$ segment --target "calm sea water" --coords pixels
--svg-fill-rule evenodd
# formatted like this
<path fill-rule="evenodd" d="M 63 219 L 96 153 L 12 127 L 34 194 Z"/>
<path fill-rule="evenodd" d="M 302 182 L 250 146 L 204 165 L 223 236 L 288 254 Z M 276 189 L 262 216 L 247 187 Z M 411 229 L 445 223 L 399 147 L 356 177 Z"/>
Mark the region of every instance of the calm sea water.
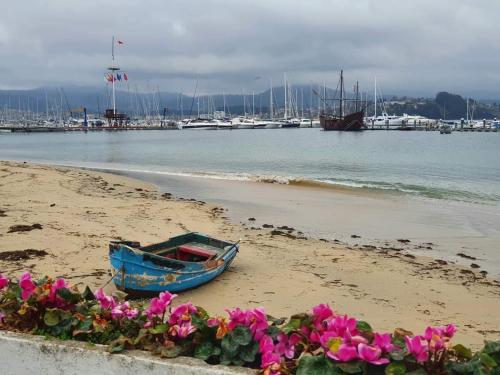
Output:
<path fill-rule="evenodd" d="M 205 131 L 153 131 L 44 133 L 38 134 L 0 133 L 0 159 L 24 160 L 92 167 L 182 175 L 198 175 L 209 178 L 289 181 L 304 180 L 368 189 L 381 189 L 430 198 L 497 204 L 500 200 L 500 133 L 457 133 L 442 135 L 436 132 L 403 132 L 367 131 L 360 133 L 323 132 L 318 129 L 270 129 L 263 130 Z"/>

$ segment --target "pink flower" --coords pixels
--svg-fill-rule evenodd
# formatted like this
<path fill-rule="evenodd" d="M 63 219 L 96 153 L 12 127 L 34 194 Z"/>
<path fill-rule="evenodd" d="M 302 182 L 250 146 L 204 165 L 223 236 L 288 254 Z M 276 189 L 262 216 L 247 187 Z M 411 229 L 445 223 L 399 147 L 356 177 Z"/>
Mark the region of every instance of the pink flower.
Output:
<path fill-rule="evenodd" d="M 312 308 L 312 312 L 313 324 L 316 330 L 321 330 L 325 327 L 323 327 L 323 322 L 328 319 L 334 317 L 334 314 L 329 305 L 325 304 L 321 304 Z"/>
<path fill-rule="evenodd" d="M 4 321 L 4 319 L 6 315 L 4 313 L 0 312 L 0 323 L 3 323 Z"/>
<path fill-rule="evenodd" d="M 238 308 L 231 310 L 227 310 L 230 320 L 228 324 L 228 329 L 233 330 L 237 326 L 243 326 L 247 327 L 251 330 L 253 338 L 258 342 L 264 336 L 268 326 L 267 318 L 263 308 L 259 307 L 260 308 L 249 309 L 244 311 Z"/>
<path fill-rule="evenodd" d="M 317 331 L 312 331 L 309 336 L 309 340 L 313 343 L 319 343 L 321 339 L 321 334 Z"/>
<path fill-rule="evenodd" d="M 357 358 L 358 354 L 355 346 L 353 346 L 346 344 L 341 344 L 338 349 L 339 350 L 335 353 L 334 353 L 330 351 L 327 352 L 327 356 L 341 362 L 348 362 Z"/>
<path fill-rule="evenodd" d="M 113 319 L 117 320 L 124 317 L 128 319 L 132 319 L 138 316 L 139 311 L 137 310 L 139 309 L 132 309 L 128 301 L 121 304 L 118 304 L 112 308 L 111 312 L 112 316 Z"/>
<path fill-rule="evenodd" d="M 182 339 L 189 336 L 189 335 L 195 331 L 196 331 L 196 327 L 189 322 L 183 322 L 179 327 L 178 332 L 177 330 L 177 335 Z"/>
<path fill-rule="evenodd" d="M 236 326 L 241 325 L 246 325 L 247 317 L 247 313 L 240 309 L 240 308 L 236 308 L 232 310 L 225 310 L 227 311 L 229 315 L 229 319 L 228 328 L 229 330 L 233 330 Z"/>
<path fill-rule="evenodd" d="M 349 335 L 356 336 L 358 333 L 356 327 L 357 323 L 355 318 L 351 318 L 346 315 L 342 316 L 337 316 L 333 319 L 328 322 L 327 326 L 327 330 L 335 332 L 338 337 L 344 337 Z"/>
<path fill-rule="evenodd" d="M 335 332 L 331 331 L 327 331 L 321 336 L 320 340 L 321 344 L 326 351 L 326 355 L 331 358 L 337 361 L 346 362 L 357 358 L 357 353 L 356 346 L 349 343 L 345 343 L 343 338 L 339 337 Z"/>
<path fill-rule="evenodd" d="M 362 343 L 358 345 L 359 358 L 366 362 L 376 365 L 380 365 L 389 363 L 389 359 L 382 357 L 382 350 L 377 346 L 372 346 Z"/>
<path fill-rule="evenodd" d="M 405 336 L 406 347 L 409 353 L 415 357 L 416 361 L 422 363 L 428 360 L 428 348 L 426 344 L 422 344 L 422 339 L 419 335 L 412 338 Z"/>
<path fill-rule="evenodd" d="M 451 339 L 453 337 L 457 330 L 456 326 L 452 324 L 449 324 L 444 327 L 443 328 L 443 332 L 444 336 L 445 336 Z"/>
<path fill-rule="evenodd" d="M 249 327 L 255 340 L 258 341 L 263 337 L 268 327 L 267 317 L 265 313 L 263 308 L 257 308 L 248 311 L 251 313 L 249 317 L 250 323 Z"/>
<path fill-rule="evenodd" d="M 262 353 L 270 352 L 274 351 L 274 344 L 273 340 L 270 336 L 266 335 L 262 337 L 259 343 L 259 352 Z"/>
<path fill-rule="evenodd" d="M 168 292 L 162 292 L 159 296 L 152 299 L 149 307 L 146 311 L 146 316 L 147 314 L 148 319 L 152 319 L 155 316 L 162 317 L 166 310 L 170 305 L 173 299 L 178 296 L 176 294 L 172 294 Z"/>
<path fill-rule="evenodd" d="M 392 338 L 390 334 L 388 333 L 381 334 L 379 333 L 375 333 L 374 336 L 374 341 L 375 345 L 381 348 L 383 352 L 387 352 L 385 353 L 391 352 L 397 349 L 397 347 L 396 346 L 392 344 Z"/>
<path fill-rule="evenodd" d="M 117 304 L 114 298 L 105 294 L 102 288 L 99 288 L 95 293 L 96 300 L 100 303 L 101 308 L 105 310 L 112 309 L 117 305 Z"/>
<path fill-rule="evenodd" d="M 277 367 L 279 368 L 281 361 L 281 359 L 279 355 L 273 352 L 270 351 L 266 352 L 262 355 L 261 364 L 261 368 L 264 369 L 270 368 Z M 273 374 L 279 374 L 279 372 L 273 371 L 275 372 L 270 372 Z"/>
<path fill-rule="evenodd" d="M 191 314 L 197 312 L 197 308 L 190 302 L 187 302 L 176 307 L 172 310 L 168 322 L 171 325 L 179 325 L 183 322 L 191 321 Z"/>
<path fill-rule="evenodd" d="M 192 333 L 196 331 L 196 327 L 190 323 L 192 322 L 190 321 L 185 321 L 180 324 L 176 324 L 171 327 L 170 328 L 168 332 L 171 336 L 176 336 L 182 339 L 187 337 Z"/>
<path fill-rule="evenodd" d="M 52 284 L 51 289 L 49 295 L 49 300 L 52 302 L 54 302 L 56 298 L 57 294 L 57 290 L 65 288 L 68 288 L 68 284 L 67 283 L 63 278 L 59 278 Z"/>
<path fill-rule="evenodd" d="M 9 283 L 9 279 L 2 274 L 0 274 L 0 290 L 1 290 L 6 287 L 7 287 Z"/>
<path fill-rule="evenodd" d="M 277 337 L 278 343 L 275 347 L 276 353 L 289 359 L 293 358 L 295 354 L 295 345 L 302 339 L 299 335 L 294 333 L 288 337 L 285 333 L 280 333 Z"/>
<path fill-rule="evenodd" d="M 212 328 L 217 327 L 220 325 L 220 322 L 218 318 L 211 318 L 207 320 L 207 325 Z"/>
<path fill-rule="evenodd" d="M 32 277 L 30 273 L 26 272 L 21 277 L 19 281 L 19 286 L 21 287 L 22 291 L 21 296 L 23 300 L 27 300 L 33 293 L 36 288 L 36 284 L 32 281 Z"/>
<path fill-rule="evenodd" d="M 346 341 L 355 346 L 357 346 L 360 344 L 368 344 L 368 340 L 362 336 L 357 335 L 355 336 L 351 336 L 347 333 L 345 337 L 344 338 Z"/>

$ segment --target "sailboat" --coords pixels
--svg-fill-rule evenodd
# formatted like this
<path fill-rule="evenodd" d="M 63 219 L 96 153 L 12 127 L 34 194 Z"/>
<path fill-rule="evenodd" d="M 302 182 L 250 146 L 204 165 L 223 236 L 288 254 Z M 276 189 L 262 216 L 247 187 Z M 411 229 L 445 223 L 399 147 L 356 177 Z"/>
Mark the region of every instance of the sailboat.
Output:
<path fill-rule="evenodd" d="M 324 131 L 360 131 L 366 128 L 364 124 L 364 110 L 358 110 L 358 88 L 356 84 L 356 95 L 354 112 L 347 114 L 345 112 L 345 108 L 344 87 L 343 70 L 341 70 L 340 77 L 340 98 L 332 100 L 339 100 L 339 110 L 338 114 L 334 113 L 330 114 L 324 114 L 320 115 L 320 124 Z"/>

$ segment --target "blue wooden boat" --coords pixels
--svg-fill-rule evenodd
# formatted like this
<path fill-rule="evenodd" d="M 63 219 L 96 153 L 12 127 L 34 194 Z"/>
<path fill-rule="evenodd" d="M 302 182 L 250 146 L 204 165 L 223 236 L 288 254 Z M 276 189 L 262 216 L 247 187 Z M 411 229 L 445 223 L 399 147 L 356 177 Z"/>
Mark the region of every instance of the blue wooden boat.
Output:
<path fill-rule="evenodd" d="M 113 280 L 117 288 L 131 294 L 157 294 L 163 291 L 177 292 L 197 287 L 210 281 L 225 271 L 234 259 L 239 249 L 239 242 L 233 243 L 222 241 L 197 232 L 191 232 L 171 238 L 167 241 L 142 247 L 139 242 L 125 241 L 112 241 L 109 246 L 109 253 L 110 261 L 115 273 Z"/>

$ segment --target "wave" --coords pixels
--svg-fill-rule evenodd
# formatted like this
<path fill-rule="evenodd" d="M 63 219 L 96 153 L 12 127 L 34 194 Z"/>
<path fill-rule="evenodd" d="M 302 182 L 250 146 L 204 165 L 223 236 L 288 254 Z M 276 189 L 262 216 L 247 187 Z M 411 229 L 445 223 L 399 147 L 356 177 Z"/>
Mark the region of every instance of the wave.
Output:
<path fill-rule="evenodd" d="M 392 183 L 384 181 L 360 180 L 337 178 L 305 178 L 293 176 L 269 175 L 264 175 L 234 172 L 172 171 L 133 167 L 126 165 L 122 165 L 114 167 L 97 163 L 90 163 L 86 164 L 66 162 L 62 163 L 46 162 L 42 164 L 47 164 L 82 168 L 101 171 L 126 174 L 131 173 L 151 174 L 178 177 L 185 177 L 248 182 L 287 185 L 301 187 L 331 189 L 355 192 L 361 190 L 368 192 L 380 192 L 412 195 L 426 198 L 479 203 L 487 203 L 500 202 L 500 195 L 494 194 L 480 193 L 464 190 L 422 185 L 398 183 Z"/>
<path fill-rule="evenodd" d="M 464 190 L 412 184 L 396 183 L 392 183 L 381 181 L 322 178 L 304 178 L 292 176 L 268 175 L 256 175 L 247 173 L 215 172 L 195 172 L 161 171 L 134 169 L 130 169 L 129 172 L 148 173 L 170 176 L 200 178 L 219 180 L 239 181 L 272 184 L 287 185 L 301 187 L 331 189 L 355 192 L 361 190 L 368 192 L 372 192 L 405 194 L 427 198 L 479 203 L 485 203 L 500 202 L 500 195 L 480 193 Z"/>

